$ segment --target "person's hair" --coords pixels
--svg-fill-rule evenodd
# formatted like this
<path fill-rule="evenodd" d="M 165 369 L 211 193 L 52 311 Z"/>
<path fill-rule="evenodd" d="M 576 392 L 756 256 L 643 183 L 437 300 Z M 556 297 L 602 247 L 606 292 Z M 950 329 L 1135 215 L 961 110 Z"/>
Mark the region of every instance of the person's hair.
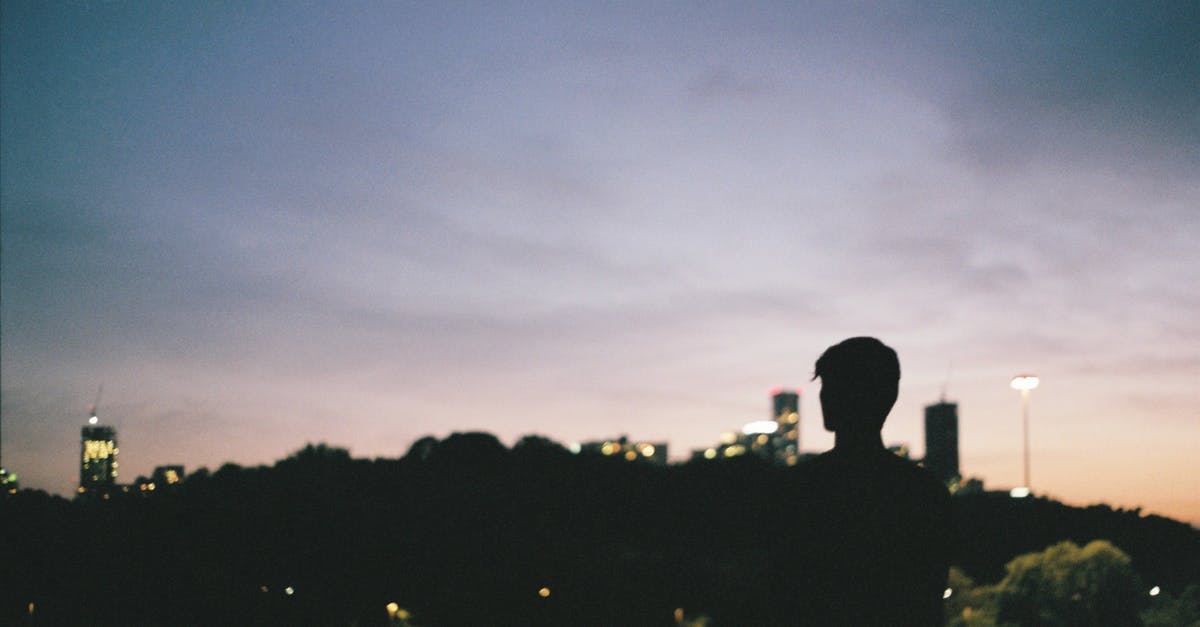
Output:
<path fill-rule="evenodd" d="M 897 399 L 900 374 L 900 367 L 897 352 L 873 337 L 855 337 L 843 341 L 827 349 L 816 361 L 814 379 L 821 378 L 823 387 L 830 386 L 842 399 L 845 405 L 853 408 L 860 418 L 877 420 L 878 424 L 873 426 L 880 427 Z"/>

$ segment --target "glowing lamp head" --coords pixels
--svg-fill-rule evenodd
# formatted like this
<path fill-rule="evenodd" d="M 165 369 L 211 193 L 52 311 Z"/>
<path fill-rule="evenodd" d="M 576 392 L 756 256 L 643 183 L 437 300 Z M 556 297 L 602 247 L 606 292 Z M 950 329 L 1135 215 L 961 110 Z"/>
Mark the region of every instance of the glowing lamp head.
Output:
<path fill-rule="evenodd" d="M 1016 487 L 1010 490 L 1010 498 L 1025 498 L 1029 497 L 1031 493 L 1028 487 L 1020 486 L 1021 487 Z"/>
<path fill-rule="evenodd" d="M 98 418 L 95 414 L 88 418 L 88 423 L 94 425 L 98 423 Z"/>
<path fill-rule="evenodd" d="M 1013 389 L 1023 391 L 1033 390 L 1039 386 L 1039 379 L 1036 375 L 1030 374 L 1023 374 L 1015 377 L 1011 380 L 1010 385 Z"/>

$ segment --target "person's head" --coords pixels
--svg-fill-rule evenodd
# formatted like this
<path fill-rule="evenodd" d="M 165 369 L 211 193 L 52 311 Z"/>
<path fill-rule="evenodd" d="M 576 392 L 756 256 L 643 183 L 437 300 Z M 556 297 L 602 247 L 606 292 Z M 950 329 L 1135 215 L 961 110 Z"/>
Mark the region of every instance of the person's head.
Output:
<path fill-rule="evenodd" d="M 825 429 L 834 432 L 871 434 L 879 432 L 898 395 L 900 367 L 896 352 L 875 338 L 867 337 L 853 337 L 828 348 L 816 362 L 814 379 L 821 378 L 820 398 Z"/>

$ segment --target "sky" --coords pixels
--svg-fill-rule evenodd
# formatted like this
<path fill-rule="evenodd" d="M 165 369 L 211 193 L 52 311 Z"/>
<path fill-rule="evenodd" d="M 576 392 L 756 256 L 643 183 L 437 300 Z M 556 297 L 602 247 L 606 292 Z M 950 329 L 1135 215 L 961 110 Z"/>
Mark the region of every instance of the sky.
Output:
<path fill-rule="evenodd" d="M 883 436 L 923 454 L 922 407 L 943 397 L 959 403 L 961 470 L 999 489 L 1022 484 L 1021 404 L 1010 377 L 1030 371 L 1042 378 L 1029 403 L 1033 491 L 1079 505 L 1102 502 L 1200 523 L 1200 9 L 1189 2 L 614 3 L 14 2 L 0 5 L 0 410 L 3 462 L 26 486 L 69 496 L 78 480 L 79 431 L 101 384 L 100 421 L 118 428 L 122 481 L 164 465 L 270 464 L 312 441 L 346 447 L 357 457 L 400 457 L 418 437 L 481 429 L 509 444 L 529 433 L 568 443 L 618 437 L 667 442 L 676 461 L 751 420 L 768 418 L 772 388 L 802 388 L 802 449 L 826 449 L 812 364 L 825 348 L 849 336 L 875 335 L 899 351 L 902 389 Z"/>

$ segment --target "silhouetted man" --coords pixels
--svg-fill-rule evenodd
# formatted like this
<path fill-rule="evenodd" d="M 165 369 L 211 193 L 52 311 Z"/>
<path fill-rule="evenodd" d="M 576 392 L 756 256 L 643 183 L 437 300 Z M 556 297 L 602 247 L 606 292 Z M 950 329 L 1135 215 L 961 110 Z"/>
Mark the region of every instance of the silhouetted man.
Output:
<path fill-rule="evenodd" d="M 796 542 L 784 556 L 796 561 L 776 570 L 793 590 L 782 593 L 796 595 L 782 602 L 788 608 L 782 623 L 796 625 L 942 625 L 942 598 L 948 569 L 949 499 L 946 488 L 929 473 L 884 448 L 879 431 L 897 398 L 900 369 L 895 351 L 873 338 L 856 337 L 831 347 L 817 360 L 814 379 L 821 378 L 820 398 L 825 428 L 835 434 L 835 448 L 799 466 L 789 491 L 794 495 L 786 513 L 786 535 Z"/>

